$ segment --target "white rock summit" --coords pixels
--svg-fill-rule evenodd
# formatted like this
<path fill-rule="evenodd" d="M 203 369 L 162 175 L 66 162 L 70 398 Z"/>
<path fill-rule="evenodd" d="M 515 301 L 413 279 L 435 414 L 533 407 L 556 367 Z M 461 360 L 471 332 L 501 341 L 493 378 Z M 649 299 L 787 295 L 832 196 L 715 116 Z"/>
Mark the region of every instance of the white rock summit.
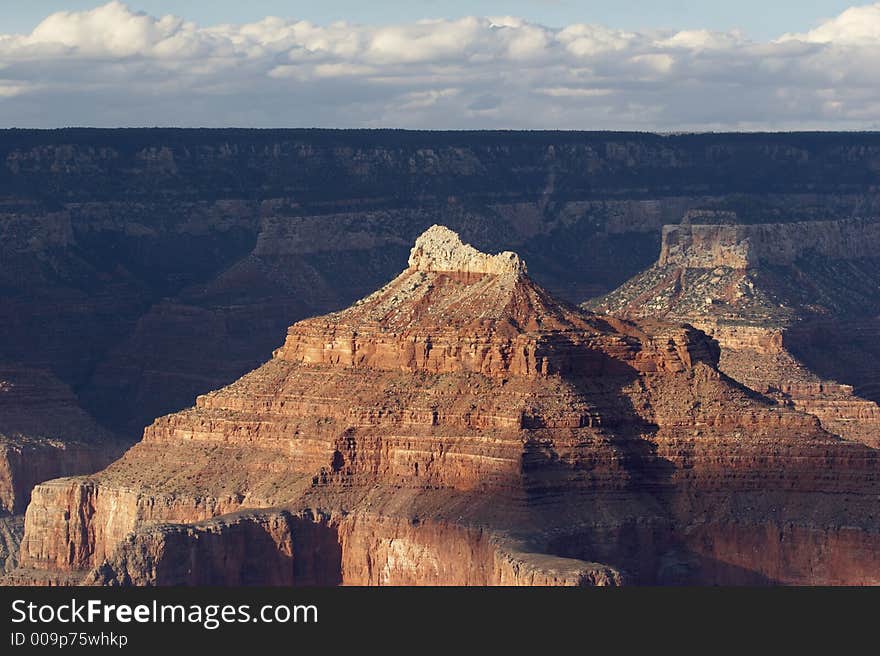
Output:
<path fill-rule="evenodd" d="M 411 269 L 422 271 L 445 271 L 472 274 L 481 274 L 504 275 L 525 273 L 527 269 L 524 261 L 514 252 L 506 251 L 493 255 L 482 253 L 469 244 L 464 244 L 457 233 L 445 226 L 434 225 L 418 237 L 411 251 L 408 263 Z"/>

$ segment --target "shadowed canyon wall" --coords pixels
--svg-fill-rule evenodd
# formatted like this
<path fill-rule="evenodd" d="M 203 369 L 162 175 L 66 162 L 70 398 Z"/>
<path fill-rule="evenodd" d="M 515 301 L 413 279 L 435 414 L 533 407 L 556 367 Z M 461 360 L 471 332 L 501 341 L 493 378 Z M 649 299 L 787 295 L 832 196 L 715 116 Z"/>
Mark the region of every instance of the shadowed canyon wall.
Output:
<path fill-rule="evenodd" d="M 532 280 L 522 259 L 509 252 L 488 256 L 463 243 L 453 231 L 435 224 L 416 240 L 403 273 L 345 310 L 296 322 L 270 360 L 228 386 L 200 396 L 192 408 L 156 419 L 124 456 L 97 474 L 47 481 L 33 491 L 14 580 L 29 583 L 153 584 L 223 582 L 394 584 L 876 583 L 878 451 L 823 429 L 820 418 L 752 390 L 719 371 L 719 344 L 692 326 L 646 318 L 634 321 L 588 312 L 558 299 Z"/>
<path fill-rule="evenodd" d="M 837 220 L 746 225 L 714 224 L 685 224 L 664 226 L 659 261 L 609 294 L 584 305 L 629 318 L 653 316 L 689 322 L 713 337 L 721 346 L 720 368 L 758 393 L 815 415 L 830 432 L 880 448 L 880 412 L 878 388 L 880 359 L 880 222 L 876 217 Z"/>
<path fill-rule="evenodd" d="M 0 364 L 13 372 L 41 372 L 48 394 L 31 394 L 31 407 L 86 413 L 133 441 L 147 424 L 146 438 L 103 479 L 63 479 L 38 486 L 28 512 L 19 581 L 119 583 L 245 583 L 267 577 L 256 565 L 271 562 L 279 583 L 538 582 L 873 582 L 875 526 L 867 520 L 873 473 L 877 437 L 877 219 L 880 214 L 880 134 L 649 135 L 624 133 L 172 130 L 0 132 Z M 20 513 L 33 484 L 46 478 L 95 470 L 105 463 L 59 437 L 42 433 L 44 456 L 21 430 L 4 454 L 0 481 L 6 504 Z M 738 384 L 717 374 L 718 348 L 692 328 L 577 318 L 550 294 L 575 302 L 609 291 L 648 268 L 626 303 L 674 321 L 689 321 L 749 356 L 736 359 L 722 348 L 720 365 Z M 380 299 L 382 313 L 341 324 L 335 315 L 296 324 L 299 319 L 342 308 L 385 284 L 409 263 L 407 285 Z M 443 241 L 409 252 L 418 234 L 434 223 L 448 224 L 482 251 L 517 251 L 493 257 Z M 460 523 L 453 510 L 479 505 L 488 488 L 511 503 L 502 518 L 490 511 Z M 509 299 L 515 320 L 484 321 L 492 297 Z M 396 491 L 378 499 L 361 497 L 364 478 L 377 477 Z M 2 543 L 15 546 L 21 538 L 20 518 L 3 516 Z M 544 513 L 570 525 L 521 535 Z M 340 556 L 317 564 L 302 537 Z M 404 327 L 410 315 L 432 317 L 427 330 Z M 525 263 L 540 288 L 518 285 Z M 608 522 L 576 516 L 582 503 Z M 845 513 L 827 497 L 856 499 Z M 419 502 L 424 489 L 454 493 Z M 437 290 L 458 290 L 438 307 Z M 447 323 L 464 306 L 466 322 Z M 428 281 L 424 299 L 408 299 Z M 788 457 L 803 465 L 782 472 Z M 192 567 L 174 564 L 182 552 Z"/>
<path fill-rule="evenodd" d="M 295 319 L 343 307 L 384 283 L 403 267 L 413 238 L 434 222 L 448 224 L 476 246 L 493 252 L 512 248 L 529 262 L 531 275 L 553 292 L 575 302 L 606 292 L 652 263 L 660 246 L 660 229 L 690 213 L 696 222 L 772 222 L 878 215 L 877 172 L 880 168 L 880 136 L 873 134 L 739 134 L 661 136 L 648 134 L 549 132 L 450 132 L 275 130 L 13 130 L 0 132 L 0 240 L 4 265 L 0 273 L 0 360 L 51 371 L 74 390 L 84 406 L 100 420 L 134 438 L 155 416 L 190 405 L 196 395 L 230 382 L 265 359 Z"/>

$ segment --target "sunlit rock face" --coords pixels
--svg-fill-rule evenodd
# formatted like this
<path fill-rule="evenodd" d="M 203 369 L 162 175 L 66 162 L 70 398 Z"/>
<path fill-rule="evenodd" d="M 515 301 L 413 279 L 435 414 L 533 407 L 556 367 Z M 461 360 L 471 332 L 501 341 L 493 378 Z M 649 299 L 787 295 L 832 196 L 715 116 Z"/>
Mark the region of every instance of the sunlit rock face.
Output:
<path fill-rule="evenodd" d="M 511 253 L 482 254 L 445 227 L 434 226 L 416 240 L 406 269 L 386 285 L 345 310 L 294 323 L 272 359 L 223 389 L 199 396 L 192 408 L 157 419 L 125 455 L 97 475 L 54 480 L 36 487 L 27 514 L 20 563 L 12 578 L 27 583 L 153 584 L 445 584 L 852 583 L 877 582 L 875 506 L 878 489 L 876 450 L 825 431 L 816 417 L 754 393 L 718 370 L 718 343 L 691 326 L 649 319 L 633 321 L 588 312 L 559 300 L 530 278 L 523 260 Z"/>
<path fill-rule="evenodd" d="M 0 361 L 48 371 L 71 388 L 82 406 L 101 423 L 135 440 L 156 417 L 191 406 L 196 396 L 230 383 L 268 359 L 288 326 L 303 318 L 342 309 L 384 284 L 406 266 L 412 242 L 435 222 L 448 226 L 485 252 L 516 251 L 529 265 L 529 275 L 556 296 L 575 302 L 609 292 L 656 260 L 663 225 L 680 223 L 686 214 L 692 224 L 755 224 L 837 219 L 880 214 L 876 177 L 880 140 L 873 133 L 668 135 L 566 132 L 417 132 L 393 130 L 156 130 L 0 131 L 0 357 Z M 848 366 L 860 366 L 854 354 Z"/>
<path fill-rule="evenodd" d="M 880 365 L 880 221 L 860 219 L 753 225 L 671 225 L 664 228 L 660 256 L 656 264 L 604 297 L 585 303 L 585 307 L 634 319 L 650 316 L 688 322 L 712 336 L 721 346 L 720 368 L 738 381 L 780 403 L 787 404 L 816 416 L 827 431 L 880 448 L 880 412 L 877 374 Z"/>

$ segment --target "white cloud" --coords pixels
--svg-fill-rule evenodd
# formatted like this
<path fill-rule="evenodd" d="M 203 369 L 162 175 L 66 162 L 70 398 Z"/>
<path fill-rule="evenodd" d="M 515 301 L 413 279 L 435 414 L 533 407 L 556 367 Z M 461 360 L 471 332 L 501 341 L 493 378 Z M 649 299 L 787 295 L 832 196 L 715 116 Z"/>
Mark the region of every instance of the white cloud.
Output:
<path fill-rule="evenodd" d="M 71 54 L 97 56 L 123 57 L 138 54 L 150 54 L 158 56 L 165 54 L 185 54 L 169 47 L 169 41 L 177 41 L 180 45 L 190 42 L 195 34 L 195 26 L 173 16 L 167 16 L 157 19 L 141 14 L 133 13 L 123 3 L 115 1 L 87 12 L 62 12 L 51 15 L 39 24 L 29 36 L 22 40 L 24 44 L 36 46 L 63 46 L 71 50 Z"/>
<path fill-rule="evenodd" d="M 612 51 L 621 51 L 634 45 L 639 39 L 639 35 L 617 30 L 611 30 L 601 26 L 582 24 L 577 24 L 566 27 L 558 32 L 556 37 L 559 42 L 564 45 L 567 52 L 577 57 L 589 57 Z"/>
<path fill-rule="evenodd" d="M 487 34 L 487 22 L 473 17 L 468 17 L 454 21 L 436 20 L 419 22 L 415 24 L 380 28 L 373 31 L 368 46 L 363 54 L 367 59 L 387 64 L 402 63 L 434 63 L 459 59 L 471 49 L 478 45 Z"/>
<path fill-rule="evenodd" d="M 10 84 L 0 80 L 0 98 L 9 98 L 26 93 L 33 89 L 29 85 L 21 83 L 14 83 Z"/>
<path fill-rule="evenodd" d="M 796 40 L 808 42 L 842 45 L 876 45 L 880 39 L 880 3 L 870 5 L 851 7 L 836 17 L 828 20 L 809 32 L 802 34 L 785 34 L 779 41 Z"/>
<path fill-rule="evenodd" d="M 422 109 L 436 105 L 439 102 L 447 98 L 452 98 L 458 95 L 459 90 L 454 88 L 441 89 L 425 91 L 406 94 L 402 99 L 401 109 L 407 110 Z"/>
<path fill-rule="evenodd" d="M 691 50 L 731 48 L 745 42 L 740 31 L 733 31 L 728 33 L 705 30 L 682 30 L 669 37 L 658 41 L 656 45 Z"/>
<path fill-rule="evenodd" d="M 203 27 L 177 16 L 151 17 L 116 0 L 88 11 L 53 13 L 27 35 L 0 34 L 0 124 L 8 126 L 115 125 L 395 126 L 421 128 L 756 129 L 876 127 L 880 96 L 875 74 L 880 62 L 880 4 L 854 7 L 802 34 L 787 33 L 772 42 L 753 42 L 737 31 L 681 30 L 625 31 L 588 23 L 552 28 L 511 16 L 420 21 L 408 24 L 371 26 L 336 23 L 328 25 L 269 17 L 251 24 Z"/>

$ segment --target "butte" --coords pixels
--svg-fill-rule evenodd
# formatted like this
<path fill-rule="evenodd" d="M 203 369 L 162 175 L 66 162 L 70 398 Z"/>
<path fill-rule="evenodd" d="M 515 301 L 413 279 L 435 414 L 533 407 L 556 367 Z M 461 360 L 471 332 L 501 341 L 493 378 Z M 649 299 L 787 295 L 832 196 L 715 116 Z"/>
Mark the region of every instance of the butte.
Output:
<path fill-rule="evenodd" d="M 96 475 L 57 479 L 37 486 L 27 511 L 19 567 L 13 575 L 18 582 L 114 585 L 226 584 L 231 585 L 556 584 L 779 583 L 844 584 L 880 583 L 877 451 L 824 430 L 817 417 L 762 395 L 719 370 L 719 344 L 691 325 L 643 318 L 635 321 L 592 313 L 557 300 L 528 277 L 525 264 L 515 253 L 482 254 L 444 227 L 434 226 L 417 239 L 405 271 L 384 287 L 344 311 L 297 322 L 269 361 L 225 388 L 198 397 L 193 408 L 157 419 L 125 455 Z"/>

